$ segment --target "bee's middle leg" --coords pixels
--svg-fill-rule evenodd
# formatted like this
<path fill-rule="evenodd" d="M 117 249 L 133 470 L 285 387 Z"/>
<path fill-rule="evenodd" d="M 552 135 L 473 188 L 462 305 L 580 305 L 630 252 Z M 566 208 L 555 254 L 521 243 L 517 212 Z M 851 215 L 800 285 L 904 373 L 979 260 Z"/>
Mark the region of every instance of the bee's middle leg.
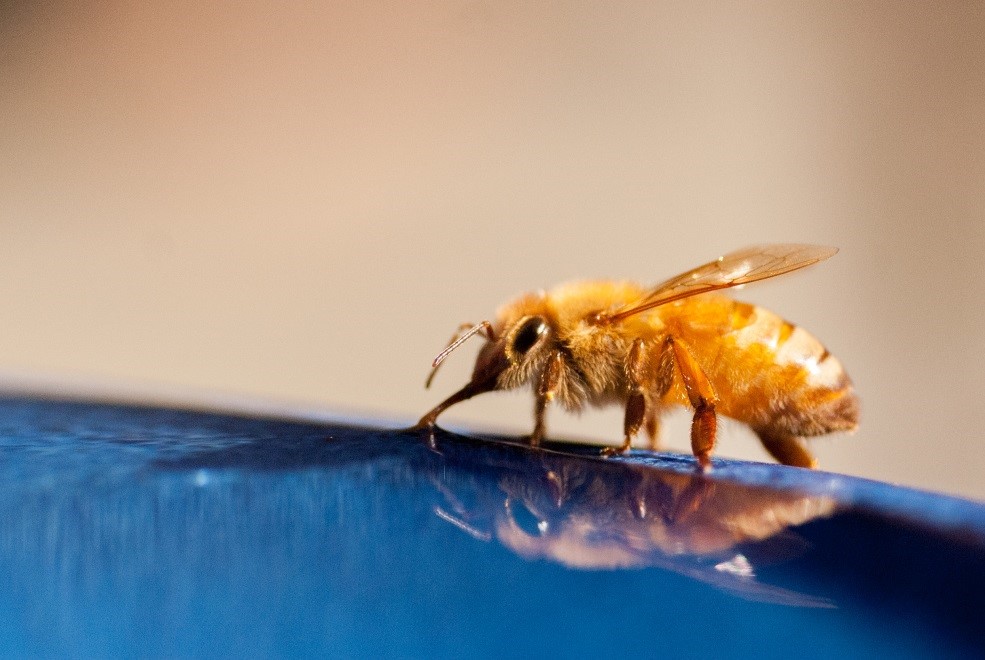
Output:
<path fill-rule="evenodd" d="M 634 341 L 627 356 L 626 373 L 630 388 L 627 398 L 624 422 L 624 441 L 622 447 L 604 449 L 602 454 L 608 456 L 629 451 L 633 439 L 643 426 L 649 438 L 651 450 L 658 447 L 659 421 L 659 402 L 669 390 L 673 380 L 674 359 L 672 341 L 668 338 L 661 345 L 658 352 L 654 354 L 652 347 L 640 339 Z"/>
<path fill-rule="evenodd" d="M 647 410 L 643 423 L 645 432 L 649 442 L 649 449 L 652 451 L 658 451 L 660 448 L 660 422 L 659 415 L 653 406 L 649 406 Z"/>
<path fill-rule="evenodd" d="M 660 416 L 662 411 L 658 402 L 662 401 L 672 385 L 675 373 L 674 368 L 675 364 L 673 344 L 672 339 L 668 337 L 662 343 L 655 361 L 651 361 L 651 368 L 647 369 L 645 389 L 650 393 L 650 404 L 647 409 L 644 421 L 644 428 L 648 437 L 650 450 L 657 451 L 660 446 Z"/>
<path fill-rule="evenodd" d="M 633 439 L 638 433 L 646 418 L 648 405 L 644 389 L 647 360 L 645 352 L 645 345 L 643 339 L 636 339 L 633 343 L 627 356 L 626 373 L 629 384 L 629 391 L 626 403 L 624 422 L 624 440 L 622 445 L 618 448 L 609 447 L 603 450 L 603 455 L 610 456 L 616 453 L 627 453 L 631 448 Z"/>

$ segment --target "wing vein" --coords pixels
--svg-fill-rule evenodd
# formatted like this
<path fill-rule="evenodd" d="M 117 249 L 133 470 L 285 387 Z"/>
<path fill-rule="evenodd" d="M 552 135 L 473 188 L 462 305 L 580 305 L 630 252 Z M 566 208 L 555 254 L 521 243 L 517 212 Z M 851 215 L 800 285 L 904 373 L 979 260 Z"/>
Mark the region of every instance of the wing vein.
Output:
<path fill-rule="evenodd" d="M 729 288 L 785 274 L 817 263 L 833 256 L 838 250 L 832 247 L 801 244 L 766 244 L 751 246 L 729 253 L 715 260 L 669 279 L 653 287 L 640 299 L 606 316 L 605 321 L 617 322 L 651 309 L 685 298 L 712 291 Z"/>

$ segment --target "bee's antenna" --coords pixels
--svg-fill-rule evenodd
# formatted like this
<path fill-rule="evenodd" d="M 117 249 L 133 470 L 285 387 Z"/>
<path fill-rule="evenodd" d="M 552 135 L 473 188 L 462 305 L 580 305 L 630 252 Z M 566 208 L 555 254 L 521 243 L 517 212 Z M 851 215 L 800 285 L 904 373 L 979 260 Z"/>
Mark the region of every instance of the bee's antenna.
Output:
<path fill-rule="evenodd" d="M 475 325 L 463 324 L 453 336 L 446 347 L 432 362 L 432 370 L 425 383 L 425 387 L 429 388 L 438 368 L 447 356 L 467 340 L 483 330 L 490 341 L 495 341 L 495 335 L 491 324 L 487 321 L 483 321 Z"/>
<path fill-rule="evenodd" d="M 492 327 L 488 321 L 483 321 L 478 324 L 469 328 L 466 332 L 454 338 L 449 344 L 434 360 L 432 364 L 432 368 L 437 368 L 446 357 L 463 343 L 470 338 L 479 332 L 485 330 L 490 340 L 493 339 Z"/>

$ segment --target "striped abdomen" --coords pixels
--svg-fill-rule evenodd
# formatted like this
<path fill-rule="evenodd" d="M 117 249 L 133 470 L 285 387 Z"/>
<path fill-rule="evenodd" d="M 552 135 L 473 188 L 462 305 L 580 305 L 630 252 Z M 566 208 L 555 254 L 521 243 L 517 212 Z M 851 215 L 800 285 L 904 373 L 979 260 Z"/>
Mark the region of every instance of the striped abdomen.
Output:
<path fill-rule="evenodd" d="M 858 419 L 858 403 L 851 383 L 840 362 L 809 332 L 760 307 L 717 296 L 704 301 L 696 300 L 697 308 L 679 316 L 684 342 L 690 341 L 695 358 L 706 372 L 720 399 L 718 409 L 724 414 L 744 422 L 756 429 L 767 429 L 796 436 L 811 436 L 838 430 L 855 429 Z"/>

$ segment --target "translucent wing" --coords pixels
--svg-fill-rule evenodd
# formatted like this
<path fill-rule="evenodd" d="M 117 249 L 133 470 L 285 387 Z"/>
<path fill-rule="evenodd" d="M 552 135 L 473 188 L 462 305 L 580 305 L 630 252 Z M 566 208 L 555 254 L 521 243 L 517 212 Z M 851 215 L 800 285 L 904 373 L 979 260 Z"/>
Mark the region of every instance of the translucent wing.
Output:
<path fill-rule="evenodd" d="M 834 255 L 839 249 L 831 247 L 799 244 L 767 244 L 747 247 L 720 257 L 716 260 L 672 278 L 654 287 L 642 298 L 608 316 L 608 321 L 618 321 L 650 309 L 684 298 L 711 291 L 733 287 L 781 275 L 817 263 Z"/>

